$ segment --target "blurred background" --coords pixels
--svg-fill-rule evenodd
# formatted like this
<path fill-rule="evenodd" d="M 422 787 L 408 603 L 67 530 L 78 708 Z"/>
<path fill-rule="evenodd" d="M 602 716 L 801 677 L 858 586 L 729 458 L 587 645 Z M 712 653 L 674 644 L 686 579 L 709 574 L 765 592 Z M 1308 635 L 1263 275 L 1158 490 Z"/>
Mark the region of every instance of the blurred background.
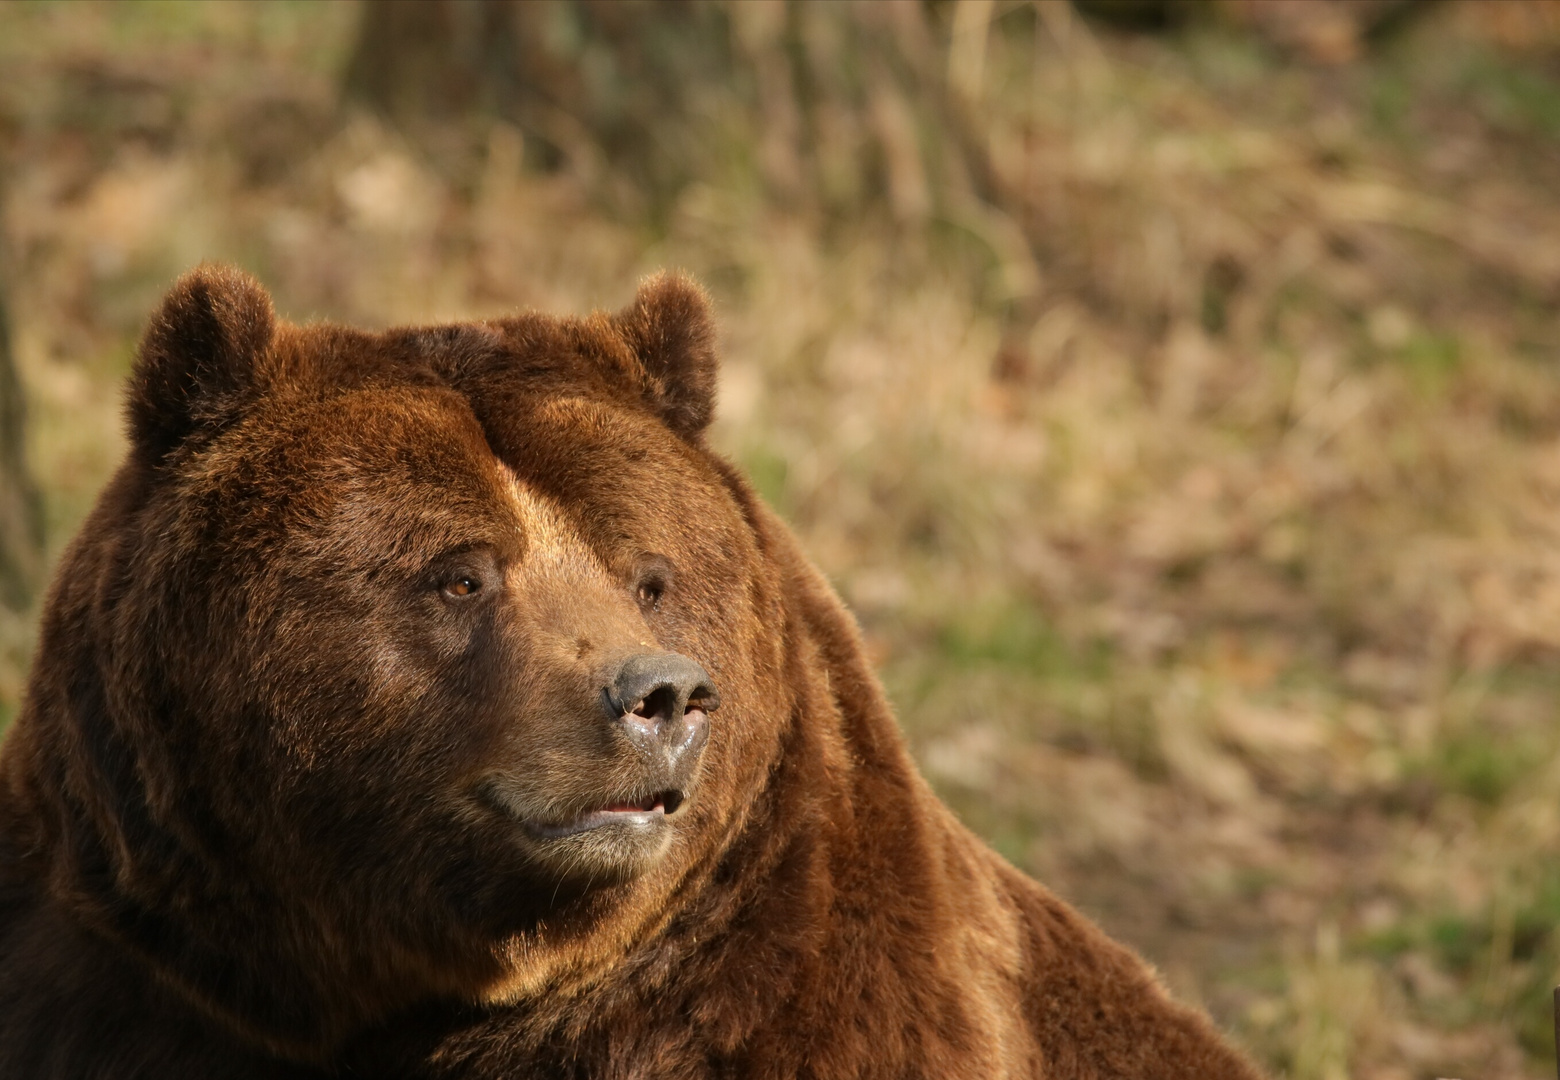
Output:
<path fill-rule="evenodd" d="M 1555 0 L 1078 0 L 734 0 L 409 0 L 393 3 L 8 3 L 0 20 L 0 726 L 17 710 L 49 569 L 124 451 L 118 396 L 143 321 L 173 277 L 204 258 L 234 261 L 262 278 L 285 316 L 373 325 L 623 305 L 644 272 L 679 265 L 706 281 L 717 299 L 726 359 L 714 442 L 745 467 L 857 611 L 917 758 L 942 795 L 992 844 L 1151 957 L 1177 992 L 1204 1005 L 1278 1075 L 1304 1080 L 1553 1076 L 1550 989 L 1560 978 L 1560 6 Z"/>

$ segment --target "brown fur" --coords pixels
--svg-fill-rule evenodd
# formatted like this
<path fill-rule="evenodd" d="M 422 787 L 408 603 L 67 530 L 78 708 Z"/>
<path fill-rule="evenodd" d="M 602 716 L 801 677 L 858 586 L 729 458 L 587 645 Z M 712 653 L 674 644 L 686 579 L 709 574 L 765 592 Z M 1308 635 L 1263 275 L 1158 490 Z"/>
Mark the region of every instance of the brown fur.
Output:
<path fill-rule="evenodd" d="M 9 1077 L 849 1077 L 1255 1077 L 1200 1014 L 1170 1001 L 1143 963 L 984 846 L 948 814 L 915 771 L 849 615 L 779 521 L 704 443 L 717 370 L 707 300 L 684 278 L 653 278 L 624 313 L 369 332 L 277 323 L 262 289 L 235 271 L 202 268 L 178 282 L 148 330 L 128 391 L 133 451 L 64 558 L 47 607 L 26 706 L 0 753 L 0 1074 Z M 637 648 L 683 653 L 707 669 L 721 696 L 688 798 L 652 841 L 536 839 L 535 822 L 563 821 L 649 783 L 638 763 L 600 735 L 602 665 Z"/>

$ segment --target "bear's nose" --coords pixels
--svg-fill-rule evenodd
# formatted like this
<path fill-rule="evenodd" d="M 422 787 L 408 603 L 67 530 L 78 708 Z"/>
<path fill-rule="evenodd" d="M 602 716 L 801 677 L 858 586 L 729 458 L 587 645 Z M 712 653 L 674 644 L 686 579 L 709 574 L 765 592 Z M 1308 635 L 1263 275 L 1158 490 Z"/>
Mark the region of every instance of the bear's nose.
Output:
<path fill-rule="evenodd" d="M 708 734 L 707 714 L 719 707 L 719 695 L 710 676 L 696 661 L 676 653 L 635 654 L 623 660 L 603 691 L 604 705 L 615 726 L 637 747 L 662 759 L 660 763 L 675 770 L 690 768 L 702 750 Z"/>

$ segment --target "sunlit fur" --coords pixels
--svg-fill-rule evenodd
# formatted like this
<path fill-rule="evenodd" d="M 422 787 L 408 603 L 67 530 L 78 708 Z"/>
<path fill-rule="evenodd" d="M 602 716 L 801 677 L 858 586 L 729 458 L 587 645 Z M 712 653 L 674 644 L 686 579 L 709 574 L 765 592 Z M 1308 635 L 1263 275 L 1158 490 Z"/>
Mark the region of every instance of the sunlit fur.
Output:
<path fill-rule="evenodd" d="M 132 453 L 64 558 L 48 603 L 26 704 L 0 754 L 0 1075 L 8 1077 L 1253 1077 L 1200 1014 L 1170 1002 L 1142 963 L 983 845 L 947 813 L 915 772 L 850 617 L 780 523 L 703 441 L 715 387 L 714 334 L 704 294 L 683 278 L 652 278 L 623 313 L 370 332 L 277 323 L 259 286 L 233 270 L 201 269 L 181 280 L 150 324 L 128 390 Z M 721 698 L 683 806 L 643 834 L 613 827 L 557 838 L 536 827 L 651 794 L 668 782 L 612 737 L 600 690 L 616 658 L 646 648 L 689 656 L 712 676 Z M 648 559 L 662 569 L 660 600 L 643 604 L 637 578 Z"/>

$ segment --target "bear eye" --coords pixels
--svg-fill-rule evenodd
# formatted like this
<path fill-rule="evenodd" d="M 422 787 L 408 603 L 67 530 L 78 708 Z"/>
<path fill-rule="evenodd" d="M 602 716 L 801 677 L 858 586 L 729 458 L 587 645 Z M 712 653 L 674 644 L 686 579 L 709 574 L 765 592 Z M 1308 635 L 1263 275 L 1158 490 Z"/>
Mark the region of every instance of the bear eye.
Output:
<path fill-rule="evenodd" d="M 471 574 L 460 574 L 445 583 L 442 591 L 450 597 L 459 598 L 469 597 L 479 592 L 482 586 L 480 580 Z"/>
<path fill-rule="evenodd" d="M 448 602 L 471 603 L 496 591 L 502 592 L 503 570 L 492 551 L 480 547 L 453 551 L 427 566 L 418 587 L 429 590 Z"/>
<path fill-rule="evenodd" d="M 669 560 L 664 556 L 652 553 L 645 553 L 639 557 L 635 592 L 639 605 L 646 611 L 659 611 L 661 600 L 670 587 L 673 579 L 673 569 Z"/>

